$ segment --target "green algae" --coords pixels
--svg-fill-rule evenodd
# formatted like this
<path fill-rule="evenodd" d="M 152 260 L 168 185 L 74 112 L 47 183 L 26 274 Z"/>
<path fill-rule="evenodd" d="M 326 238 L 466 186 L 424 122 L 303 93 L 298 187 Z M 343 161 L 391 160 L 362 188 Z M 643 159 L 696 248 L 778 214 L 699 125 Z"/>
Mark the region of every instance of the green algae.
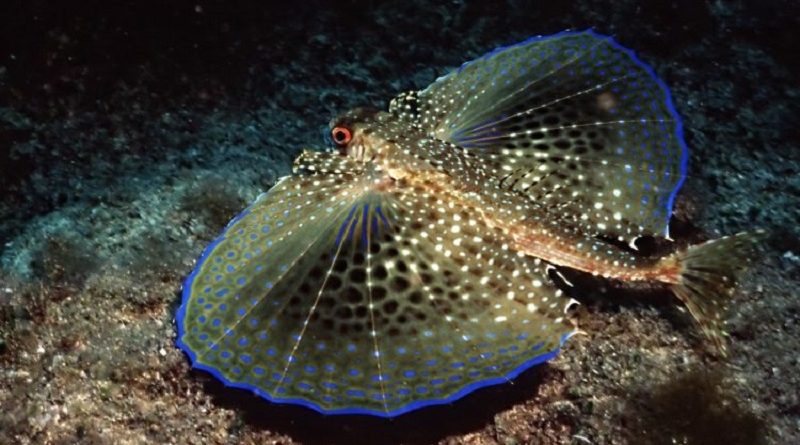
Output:
<path fill-rule="evenodd" d="M 767 443 L 767 430 L 764 420 L 748 409 L 745 404 L 724 390 L 724 374 L 721 370 L 694 369 L 665 383 L 646 390 L 641 390 L 630 400 L 625 416 L 635 420 L 633 431 L 637 434 L 636 443 L 682 445 L 758 445 Z"/>

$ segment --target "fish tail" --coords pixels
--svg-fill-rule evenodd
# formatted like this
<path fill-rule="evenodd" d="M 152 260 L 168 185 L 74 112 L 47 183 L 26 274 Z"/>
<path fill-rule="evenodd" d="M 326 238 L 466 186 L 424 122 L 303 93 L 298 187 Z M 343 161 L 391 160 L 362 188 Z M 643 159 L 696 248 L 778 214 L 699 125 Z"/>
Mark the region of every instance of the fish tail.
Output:
<path fill-rule="evenodd" d="M 751 263 L 753 251 L 765 237 L 765 231 L 759 230 L 752 232 L 745 232 L 712 240 L 693 246 L 668 258 L 668 260 L 676 261 L 680 269 L 677 282 L 672 285 L 673 292 L 686 306 L 691 314 L 698 322 L 704 335 L 711 340 L 717 352 L 724 356 L 726 352 L 723 325 L 723 316 L 737 284 L 737 279 Z"/>

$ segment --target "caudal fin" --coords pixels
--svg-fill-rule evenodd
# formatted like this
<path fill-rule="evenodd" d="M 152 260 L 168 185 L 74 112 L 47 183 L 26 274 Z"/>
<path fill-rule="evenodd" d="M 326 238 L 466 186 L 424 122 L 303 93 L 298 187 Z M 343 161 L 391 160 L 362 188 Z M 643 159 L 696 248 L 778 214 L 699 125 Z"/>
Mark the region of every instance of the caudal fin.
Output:
<path fill-rule="evenodd" d="M 678 281 L 672 288 L 677 297 L 685 304 L 691 314 L 699 323 L 704 334 L 712 341 L 719 352 L 724 355 L 727 350 L 723 336 L 723 318 L 732 295 L 737 284 L 737 279 L 750 263 L 756 247 L 765 237 L 765 231 L 760 231 L 741 233 L 716 239 L 697 245 L 689 247 L 686 251 L 678 253 L 676 258 L 681 267 L 681 273 Z"/>

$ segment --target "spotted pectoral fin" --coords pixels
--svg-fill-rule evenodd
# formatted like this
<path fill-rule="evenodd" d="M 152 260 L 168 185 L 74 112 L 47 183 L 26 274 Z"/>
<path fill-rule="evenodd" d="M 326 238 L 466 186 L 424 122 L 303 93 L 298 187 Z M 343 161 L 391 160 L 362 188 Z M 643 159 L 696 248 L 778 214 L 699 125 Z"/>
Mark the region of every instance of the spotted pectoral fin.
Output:
<path fill-rule="evenodd" d="M 479 387 L 507 381 L 523 370 L 554 356 L 574 328 L 564 319 L 564 312 L 569 302 L 548 278 L 545 262 L 518 254 L 507 246 L 504 235 L 488 227 L 481 218 L 478 209 L 460 203 L 443 191 L 427 193 L 411 189 L 398 189 L 393 192 L 387 206 L 387 220 L 392 229 L 381 239 L 369 260 L 368 276 L 373 284 L 369 301 L 376 302 L 375 292 L 382 296 L 373 314 L 376 333 L 376 349 L 383 377 L 372 393 L 374 397 L 382 393 L 389 414 L 398 414 L 421 406 L 450 402 Z"/>
<path fill-rule="evenodd" d="M 631 237 L 643 234 L 665 236 L 674 198 L 684 178 L 687 155 L 680 122 L 667 89 L 650 68 L 611 38 L 587 31 L 563 33 L 541 38 L 532 38 L 519 44 L 499 49 L 467 64 L 418 93 L 402 95 L 395 100 L 393 110 L 411 120 L 435 137 L 466 148 L 471 154 L 484 160 L 500 186 L 521 193 L 560 216 L 573 220 L 586 232 Z"/>
<path fill-rule="evenodd" d="M 249 389 L 270 400 L 304 405 L 326 413 L 362 413 L 386 416 L 397 415 L 420 406 L 453 400 L 480 386 L 501 381 L 553 355 L 571 329 L 562 317 L 563 303 L 540 265 L 506 249 L 498 235 L 472 220 L 473 210 L 434 201 L 412 190 L 396 189 L 373 191 L 358 177 L 343 177 L 338 173 L 286 178 L 230 224 L 221 237 L 211 245 L 187 281 L 178 320 L 181 329 L 179 343 L 191 356 L 195 365 L 212 372 L 228 384 Z"/>

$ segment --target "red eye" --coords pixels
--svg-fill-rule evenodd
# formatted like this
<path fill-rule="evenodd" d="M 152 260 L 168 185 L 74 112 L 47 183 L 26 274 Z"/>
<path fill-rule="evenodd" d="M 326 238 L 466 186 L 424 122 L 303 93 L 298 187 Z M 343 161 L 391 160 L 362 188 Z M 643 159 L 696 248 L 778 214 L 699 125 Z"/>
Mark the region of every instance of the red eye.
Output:
<path fill-rule="evenodd" d="M 345 127 L 333 127 L 331 134 L 333 139 L 336 144 L 342 146 L 348 144 L 351 140 L 352 136 L 350 130 Z"/>

